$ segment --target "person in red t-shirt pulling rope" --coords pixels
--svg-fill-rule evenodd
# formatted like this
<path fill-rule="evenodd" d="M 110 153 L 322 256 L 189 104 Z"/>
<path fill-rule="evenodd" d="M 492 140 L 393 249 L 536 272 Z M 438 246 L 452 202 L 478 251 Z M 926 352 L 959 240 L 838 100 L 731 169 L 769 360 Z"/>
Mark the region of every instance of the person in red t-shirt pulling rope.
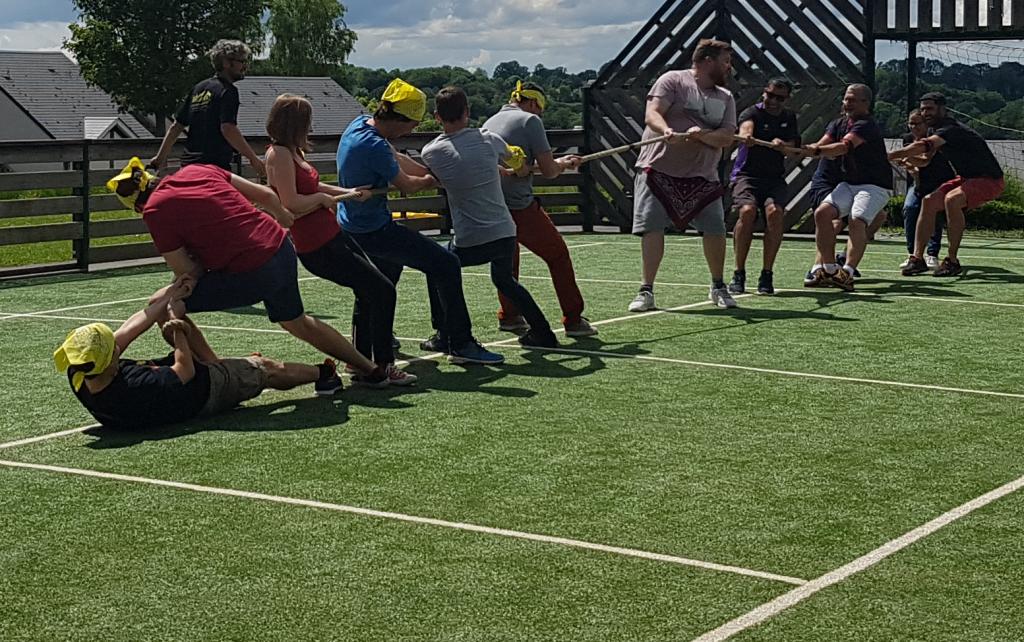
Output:
<path fill-rule="evenodd" d="M 251 182 L 213 165 L 196 164 L 187 166 L 169 177 L 158 179 L 148 172 L 139 159 L 133 158 L 123 171 L 106 183 L 125 205 L 141 213 L 158 250 L 189 294 L 172 306 L 172 313 L 179 318 L 189 312 L 220 311 L 263 302 L 269 319 L 293 335 L 332 357 L 348 363 L 373 382 L 387 379 L 386 370 L 363 356 L 334 328 L 306 314 L 298 287 L 295 249 L 285 229 L 294 223 L 294 215 L 282 206 L 272 189 Z"/>

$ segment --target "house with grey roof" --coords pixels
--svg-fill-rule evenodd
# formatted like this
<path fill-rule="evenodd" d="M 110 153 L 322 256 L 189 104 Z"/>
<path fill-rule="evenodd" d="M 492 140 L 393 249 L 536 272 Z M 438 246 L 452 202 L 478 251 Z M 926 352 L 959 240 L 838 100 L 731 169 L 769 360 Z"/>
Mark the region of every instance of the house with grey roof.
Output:
<path fill-rule="evenodd" d="M 0 140 L 76 139 L 89 138 L 129 138 L 152 137 L 151 133 L 130 114 L 121 113 L 110 96 L 97 87 L 88 85 L 82 77 L 78 65 L 61 52 L 17 51 L 0 51 Z"/>
<path fill-rule="evenodd" d="M 278 95 L 288 93 L 302 96 L 310 100 L 313 110 L 313 133 L 325 135 L 341 135 L 352 120 L 364 112 L 363 106 L 348 92 L 329 77 L 250 76 L 236 83 L 240 102 L 237 125 L 246 137 L 266 136 L 265 124 L 272 105 Z"/>

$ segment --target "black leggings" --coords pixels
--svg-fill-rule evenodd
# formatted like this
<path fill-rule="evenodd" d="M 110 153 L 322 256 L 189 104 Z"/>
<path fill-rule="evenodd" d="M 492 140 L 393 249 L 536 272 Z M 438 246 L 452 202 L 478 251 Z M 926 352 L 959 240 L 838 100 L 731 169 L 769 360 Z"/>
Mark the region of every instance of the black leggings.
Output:
<path fill-rule="evenodd" d="M 515 237 L 508 237 L 479 245 L 467 247 L 450 246 L 450 250 L 458 257 L 463 267 L 485 264 L 489 263 L 492 282 L 499 292 L 513 302 L 523 315 L 532 330 L 550 331 L 550 326 L 543 313 L 527 289 L 516 279 L 514 269 L 514 258 L 519 249 Z"/>
<path fill-rule="evenodd" d="M 395 286 L 369 259 L 355 241 L 342 230 L 333 239 L 317 250 L 297 255 L 299 260 L 308 271 L 317 276 L 353 290 L 355 297 L 352 320 L 353 332 L 353 343 L 359 352 L 379 365 L 385 365 L 394 361 L 392 340 L 396 301 Z"/>

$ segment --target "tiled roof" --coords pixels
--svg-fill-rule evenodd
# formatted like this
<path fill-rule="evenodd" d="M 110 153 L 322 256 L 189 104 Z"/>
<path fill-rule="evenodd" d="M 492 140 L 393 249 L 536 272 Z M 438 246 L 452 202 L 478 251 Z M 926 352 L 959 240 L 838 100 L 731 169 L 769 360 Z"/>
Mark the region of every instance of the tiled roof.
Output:
<path fill-rule="evenodd" d="M 18 104 L 55 139 L 82 139 L 84 134 L 84 118 L 89 117 L 118 117 L 136 137 L 151 137 L 150 133 L 131 115 L 120 113 L 111 98 L 99 88 L 87 85 L 81 76 L 77 65 L 61 52 L 28 52 L 0 50 L 0 89 Z"/>
<path fill-rule="evenodd" d="M 362 105 L 331 78 L 325 77 L 250 76 L 236 83 L 240 99 L 238 125 L 244 136 L 266 136 L 265 123 L 271 107 L 278 94 L 289 93 L 303 96 L 311 101 L 313 108 L 313 133 L 341 135 L 352 120 L 364 112 Z"/>

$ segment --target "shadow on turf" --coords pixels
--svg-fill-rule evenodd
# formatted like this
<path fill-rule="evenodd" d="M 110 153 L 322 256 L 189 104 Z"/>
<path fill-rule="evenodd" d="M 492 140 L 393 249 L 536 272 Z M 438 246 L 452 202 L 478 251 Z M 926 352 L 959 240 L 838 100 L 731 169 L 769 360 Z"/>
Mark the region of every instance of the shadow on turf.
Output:
<path fill-rule="evenodd" d="M 89 449 L 112 449 L 128 447 L 151 441 L 161 441 L 209 431 L 232 432 L 268 432 L 313 429 L 335 426 L 346 423 L 349 417 L 347 400 L 341 394 L 329 399 L 319 398 L 289 399 L 261 405 L 258 401 L 215 416 L 197 418 L 184 423 L 139 430 L 121 430 L 103 427 L 86 430 L 84 434 L 98 438 L 86 445 Z"/>

